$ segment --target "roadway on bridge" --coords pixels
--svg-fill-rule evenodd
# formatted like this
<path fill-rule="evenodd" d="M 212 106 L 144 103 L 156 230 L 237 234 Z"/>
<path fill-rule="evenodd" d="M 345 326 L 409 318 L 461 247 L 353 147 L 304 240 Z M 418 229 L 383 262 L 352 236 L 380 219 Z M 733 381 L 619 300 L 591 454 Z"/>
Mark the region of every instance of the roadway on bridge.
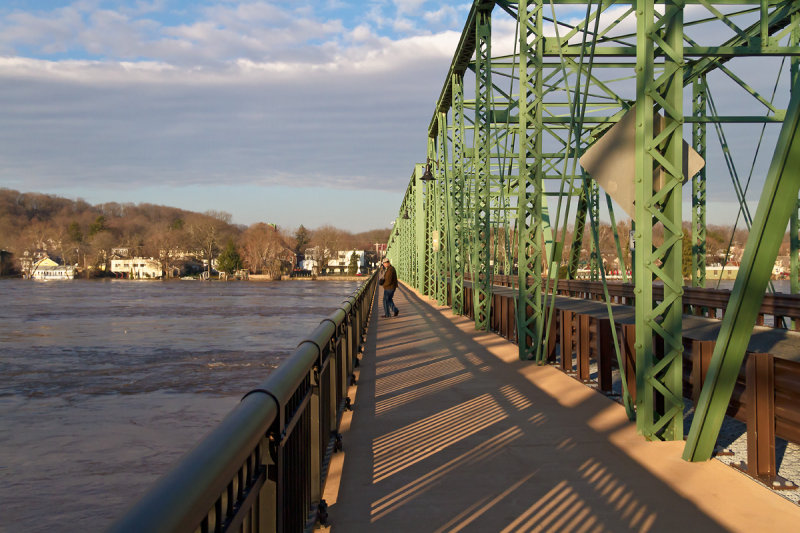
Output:
<path fill-rule="evenodd" d="M 622 406 L 553 368 L 518 361 L 516 347 L 498 335 L 476 332 L 472 323 L 401 285 L 394 298 L 401 312 L 398 318 L 383 318 L 378 294 L 356 389 L 350 389 L 355 411 L 344 416 L 342 427 L 344 451 L 333 456 L 326 494 L 332 531 L 473 531 L 477 532 L 570 531 L 792 531 L 800 524 L 800 508 L 716 460 L 694 465 L 680 460 L 683 443 L 648 443 L 637 435 Z"/>

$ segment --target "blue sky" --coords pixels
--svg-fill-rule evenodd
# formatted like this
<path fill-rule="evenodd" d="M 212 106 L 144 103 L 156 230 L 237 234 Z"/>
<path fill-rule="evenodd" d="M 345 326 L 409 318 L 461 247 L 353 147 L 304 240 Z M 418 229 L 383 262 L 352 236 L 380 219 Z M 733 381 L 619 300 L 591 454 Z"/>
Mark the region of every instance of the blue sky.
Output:
<path fill-rule="evenodd" d="M 219 209 L 231 212 L 236 222 L 244 224 L 265 220 L 290 228 L 302 224 L 313 227 L 329 223 L 355 231 L 388 226 L 395 216 L 414 163 L 425 158 L 425 131 L 469 8 L 469 2 L 398 0 L 354 2 L 338 0 L 278 2 L 267 1 L 79 0 L 4 0 L 0 10 L 0 186 L 81 198 L 93 203 L 109 201 L 161 203 L 196 210 Z"/>

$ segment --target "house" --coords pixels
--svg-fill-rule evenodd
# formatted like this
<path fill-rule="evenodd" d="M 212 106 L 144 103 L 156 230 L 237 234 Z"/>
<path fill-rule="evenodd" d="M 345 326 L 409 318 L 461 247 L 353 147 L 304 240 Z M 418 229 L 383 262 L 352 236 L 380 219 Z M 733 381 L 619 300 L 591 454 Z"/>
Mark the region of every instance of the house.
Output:
<path fill-rule="evenodd" d="M 134 257 L 133 258 L 111 259 L 111 272 L 121 277 L 132 279 L 152 279 L 161 278 L 163 274 L 160 262 L 152 258 Z"/>
<path fill-rule="evenodd" d="M 724 265 L 717 263 L 706 266 L 706 278 L 715 280 L 719 279 L 726 280 L 735 280 L 739 271 L 739 264 L 731 263 Z"/>
<path fill-rule="evenodd" d="M 357 267 L 356 273 L 365 273 L 367 269 L 366 252 L 362 250 L 351 250 L 349 251 L 338 251 L 333 258 L 328 261 L 329 270 L 336 273 L 347 274 L 353 254 L 359 256 L 356 263 Z"/>
<path fill-rule="evenodd" d="M 71 280 L 75 278 L 75 267 L 67 265 L 59 265 L 47 256 L 44 256 L 32 264 L 31 271 L 27 276 L 31 279 L 42 281 L 65 280 Z"/>

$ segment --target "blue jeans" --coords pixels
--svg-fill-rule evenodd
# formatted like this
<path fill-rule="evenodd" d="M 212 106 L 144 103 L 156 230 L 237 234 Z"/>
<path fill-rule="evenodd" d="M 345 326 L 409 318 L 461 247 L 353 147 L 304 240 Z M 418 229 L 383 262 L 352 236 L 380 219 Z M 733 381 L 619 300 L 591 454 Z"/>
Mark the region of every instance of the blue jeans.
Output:
<path fill-rule="evenodd" d="M 384 289 L 383 296 L 383 301 L 385 316 L 391 316 L 398 311 L 393 301 L 393 296 L 396 289 L 392 289 L 390 290 Z"/>

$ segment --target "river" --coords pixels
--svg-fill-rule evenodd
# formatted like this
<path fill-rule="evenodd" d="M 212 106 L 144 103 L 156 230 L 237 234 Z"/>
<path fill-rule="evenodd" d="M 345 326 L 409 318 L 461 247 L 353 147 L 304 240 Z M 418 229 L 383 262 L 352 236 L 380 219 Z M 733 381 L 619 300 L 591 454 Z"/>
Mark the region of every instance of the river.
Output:
<path fill-rule="evenodd" d="M 357 288 L 358 282 L 213 282 L 185 281 L 163 282 L 104 281 L 37 282 L 0 279 L 0 503 L 0 531 L 98 531 L 104 529 L 237 404 L 243 393 L 259 383 L 290 354 L 298 342 Z"/>

